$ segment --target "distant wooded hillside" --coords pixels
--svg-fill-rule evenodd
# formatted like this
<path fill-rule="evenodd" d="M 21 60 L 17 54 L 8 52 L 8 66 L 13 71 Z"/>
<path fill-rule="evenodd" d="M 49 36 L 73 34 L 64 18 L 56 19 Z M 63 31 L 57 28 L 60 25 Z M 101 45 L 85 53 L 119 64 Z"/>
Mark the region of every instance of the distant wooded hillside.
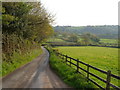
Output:
<path fill-rule="evenodd" d="M 118 25 L 104 25 L 102 26 L 77 26 L 79 27 L 71 26 L 58 26 L 54 27 L 55 32 L 60 33 L 74 33 L 79 35 L 85 33 L 89 33 L 87 32 L 95 34 L 101 38 L 110 38 L 108 39 L 118 38 Z"/>

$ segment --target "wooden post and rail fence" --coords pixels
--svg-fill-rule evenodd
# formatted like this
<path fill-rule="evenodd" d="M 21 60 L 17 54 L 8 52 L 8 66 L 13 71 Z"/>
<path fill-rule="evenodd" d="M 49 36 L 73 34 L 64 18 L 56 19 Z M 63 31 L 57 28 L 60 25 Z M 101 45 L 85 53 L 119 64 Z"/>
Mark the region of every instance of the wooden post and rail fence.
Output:
<path fill-rule="evenodd" d="M 64 63 L 65 61 L 67 65 L 71 66 L 72 65 L 76 67 L 74 68 L 78 71 L 76 72 L 83 74 L 79 71 L 81 70 L 87 73 L 86 76 L 87 80 L 92 82 L 100 88 L 106 90 L 110 90 L 110 87 L 114 88 L 116 90 L 120 90 L 120 87 L 117 86 L 112 84 L 111 82 L 110 84 L 111 78 L 114 78 L 118 80 L 119 82 L 120 80 L 120 76 L 115 76 L 117 75 L 112 74 L 110 70 L 106 71 L 104 71 L 95 67 L 85 63 L 81 61 L 78 60 L 80 59 L 75 59 L 66 55 L 60 53 L 55 50 L 53 50 L 56 54 L 58 56 L 63 60 L 64 60 Z M 90 68 L 91 68 L 100 72 L 107 75 L 106 80 L 105 80 L 102 78 L 90 72 Z M 106 87 L 103 87 L 96 82 L 90 78 L 90 75 L 96 78 L 105 83 L 106 83 Z M 87 70 L 83 69 L 85 68 L 80 67 L 79 63 L 80 64 L 84 64 L 83 65 L 87 66 Z M 76 61 L 76 64 L 72 62 L 75 61 Z"/>

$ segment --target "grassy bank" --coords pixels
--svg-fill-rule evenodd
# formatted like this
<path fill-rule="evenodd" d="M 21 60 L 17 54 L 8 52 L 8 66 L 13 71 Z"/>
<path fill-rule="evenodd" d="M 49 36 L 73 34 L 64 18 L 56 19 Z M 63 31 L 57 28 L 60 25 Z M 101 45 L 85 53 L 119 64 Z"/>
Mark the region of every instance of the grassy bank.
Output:
<path fill-rule="evenodd" d="M 76 59 L 80 59 L 79 60 L 91 65 L 96 67 L 97 68 L 101 69 L 105 71 L 111 70 L 112 74 L 119 75 L 118 73 L 120 72 L 118 68 L 118 48 L 114 48 L 100 47 L 95 47 L 86 46 L 82 47 L 57 47 L 55 48 L 59 50 L 59 52 L 60 52 Z M 91 72 L 96 75 L 106 80 L 106 75 L 95 70 L 91 69 L 90 68 L 90 72 Z M 99 80 L 91 76 L 90 77 L 102 86 L 105 87 L 106 84 Z M 111 78 L 111 83 L 115 84 L 113 85 L 117 85 L 119 86 L 118 80 L 113 78 Z M 86 66 L 85 66 L 81 64 L 79 65 L 86 70 L 87 70 Z M 86 74 L 85 72 L 81 71 L 79 72 L 83 72 L 81 73 Z M 75 62 L 73 61 L 73 63 L 77 63 Z"/>
<path fill-rule="evenodd" d="M 87 79 L 81 75 L 77 73 L 76 72 L 74 69 L 68 66 L 64 63 L 63 63 L 61 59 L 54 54 L 56 53 L 51 52 L 50 55 L 50 65 L 53 70 L 57 73 L 62 80 L 70 86 L 76 88 L 86 89 L 89 88 L 95 88 L 95 87 L 91 82 L 87 82 Z"/>
<path fill-rule="evenodd" d="M 18 68 L 26 64 L 31 61 L 42 53 L 42 49 L 41 48 L 39 49 L 32 49 L 29 53 L 23 54 L 17 53 L 19 52 L 14 52 L 13 57 L 12 55 L 11 59 L 13 62 L 12 63 L 10 62 L 3 61 L 2 64 L 2 74 L 0 74 L 0 76 L 4 76 L 12 72 Z"/>

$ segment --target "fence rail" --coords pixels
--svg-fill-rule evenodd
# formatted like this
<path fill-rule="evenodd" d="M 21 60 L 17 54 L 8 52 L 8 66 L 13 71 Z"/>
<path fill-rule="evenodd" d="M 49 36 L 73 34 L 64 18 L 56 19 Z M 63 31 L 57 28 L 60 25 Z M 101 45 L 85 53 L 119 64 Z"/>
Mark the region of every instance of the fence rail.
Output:
<path fill-rule="evenodd" d="M 58 56 L 64 60 L 65 63 L 66 61 L 66 64 L 70 66 L 73 65 L 76 67 L 77 72 L 82 74 L 79 70 L 79 69 L 87 73 L 86 79 L 87 77 L 88 81 L 91 81 L 92 82 L 100 88 L 106 90 L 110 90 L 110 87 L 112 87 L 118 90 L 120 90 L 120 87 L 116 86 L 111 83 L 110 84 L 111 78 L 114 78 L 120 80 L 120 76 L 117 76 L 113 74 L 112 75 L 110 70 L 106 71 L 104 71 L 95 67 L 90 65 L 78 60 L 79 59 L 75 59 L 71 57 L 60 53 L 55 50 L 53 50 L 56 54 Z M 106 80 L 105 80 L 98 76 L 90 72 L 89 68 L 90 69 L 91 68 L 100 72 L 107 75 L 107 76 Z M 105 83 L 106 83 L 106 87 L 103 87 L 89 77 L 89 75 L 90 75 L 96 78 Z M 80 63 L 86 66 L 87 66 L 87 70 L 86 70 L 79 66 L 81 65 L 79 65 Z M 76 64 L 72 62 L 72 60 L 77 62 L 76 63 Z M 69 63 L 70 64 L 67 63 L 68 61 Z"/>

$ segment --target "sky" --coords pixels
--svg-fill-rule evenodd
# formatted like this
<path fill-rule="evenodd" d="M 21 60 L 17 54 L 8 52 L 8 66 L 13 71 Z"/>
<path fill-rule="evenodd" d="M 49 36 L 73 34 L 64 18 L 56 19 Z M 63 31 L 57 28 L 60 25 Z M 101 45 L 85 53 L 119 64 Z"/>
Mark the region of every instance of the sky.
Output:
<path fill-rule="evenodd" d="M 55 21 L 54 25 L 64 26 L 68 25 L 66 26 L 79 26 L 96 25 L 118 25 L 118 3 L 120 0 L 40 0 L 43 5 L 47 10 L 49 12 L 53 14 L 51 15 L 55 15 Z"/>

